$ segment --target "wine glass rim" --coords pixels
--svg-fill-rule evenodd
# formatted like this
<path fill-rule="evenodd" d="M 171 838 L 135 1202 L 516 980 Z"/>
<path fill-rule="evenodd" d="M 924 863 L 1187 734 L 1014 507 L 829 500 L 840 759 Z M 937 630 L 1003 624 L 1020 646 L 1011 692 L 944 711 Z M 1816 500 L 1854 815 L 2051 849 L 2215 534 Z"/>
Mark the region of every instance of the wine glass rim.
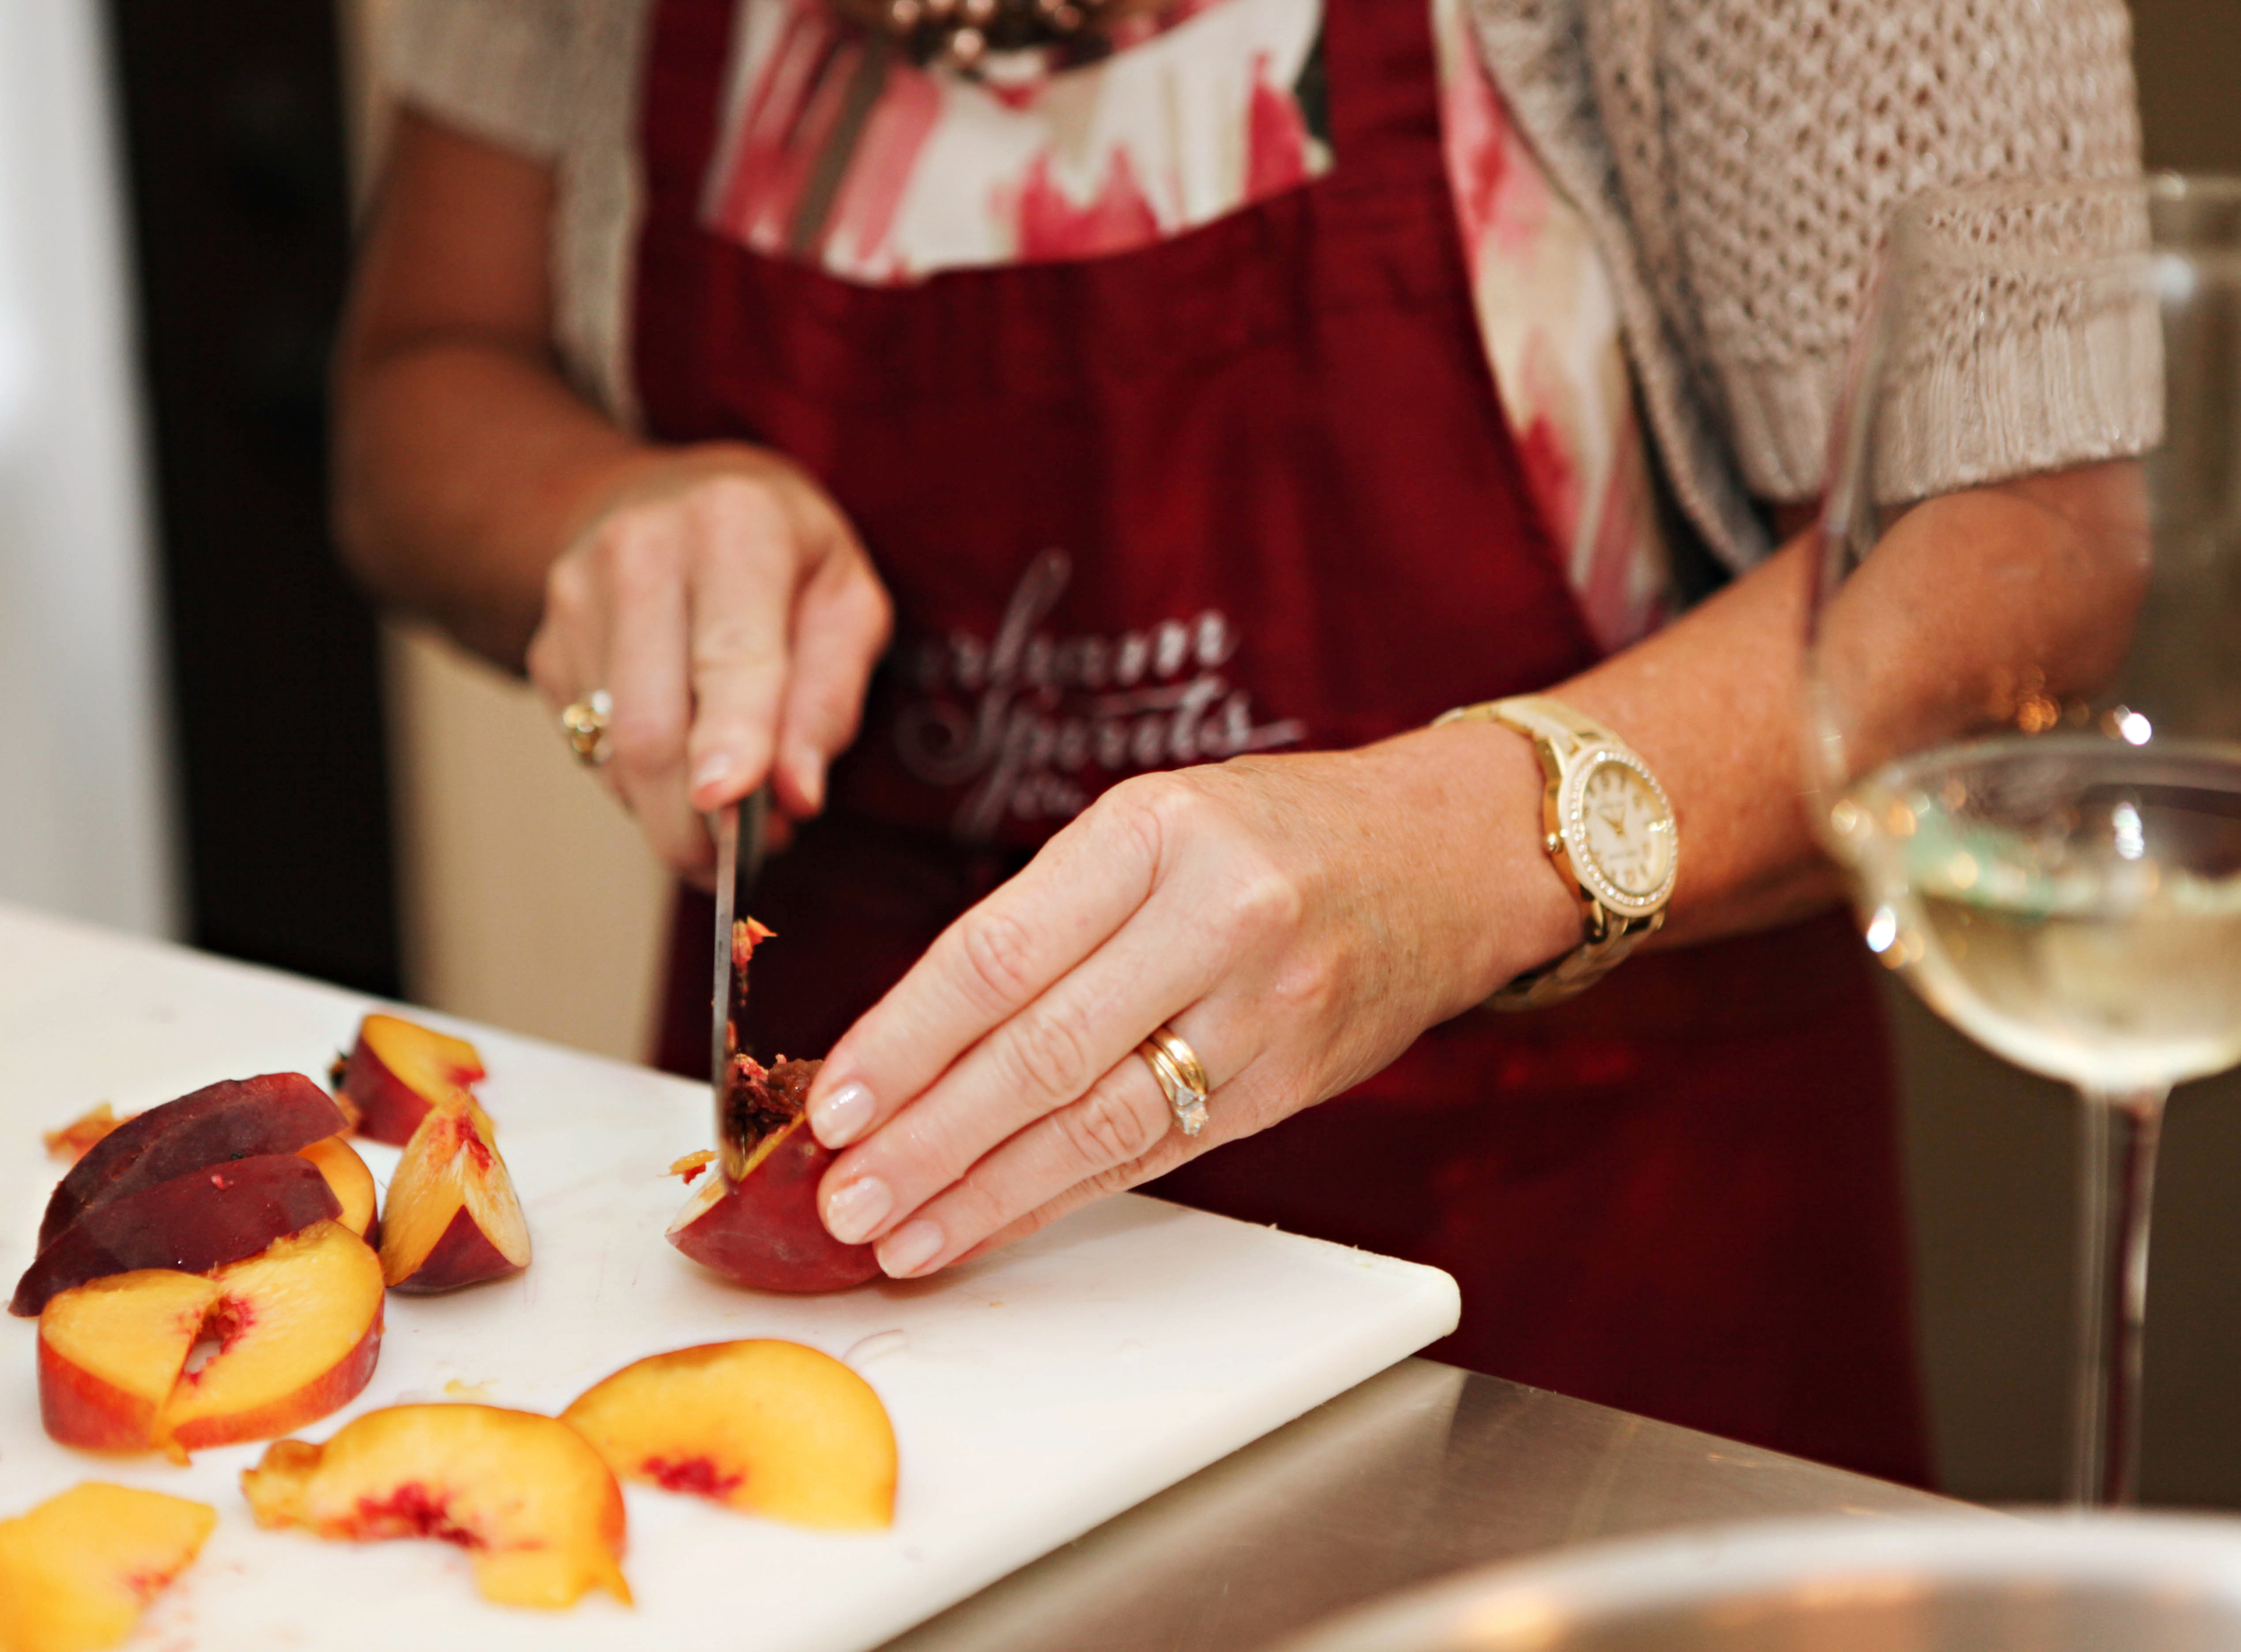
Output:
<path fill-rule="evenodd" d="M 1934 215 L 1957 209 L 2036 205 L 2133 198 L 2143 204 L 2195 203 L 2241 209 L 2241 175 L 2194 174 L 2165 171 L 2098 179 L 2027 179 L 1932 186 L 1908 195 L 1892 206 L 1888 236 L 1894 251 L 1902 248 L 1909 260 L 1953 267 L 1998 268 L 2012 262 L 2009 250 L 1998 244 L 1971 244 L 1934 233 L 1930 225 Z M 2241 260 L 2241 229 L 2228 242 L 2193 246 L 2151 244 L 2118 253 L 2093 251 L 2067 255 L 2034 249 L 2030 261 L 2039 268 L 2138 265 L 2140 260 L 2177 251 L 2219 264 Z"/>

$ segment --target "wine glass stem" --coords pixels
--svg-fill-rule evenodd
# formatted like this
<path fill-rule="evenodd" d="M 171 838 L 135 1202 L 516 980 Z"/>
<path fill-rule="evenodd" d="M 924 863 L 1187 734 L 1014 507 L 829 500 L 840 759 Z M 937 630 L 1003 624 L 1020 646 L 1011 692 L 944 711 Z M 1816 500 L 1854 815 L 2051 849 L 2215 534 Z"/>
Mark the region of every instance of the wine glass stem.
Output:
<path fill-rule="evenodd" d="M 2087 1506 L 2131 1504 L 2136 1498 L 2142 1344 L 2152 1193 L 2160 1129 L 2167 1090 L 2155 1088 L 2118 1092 L 2081 1089 L 2077 1301 L 2078 1317 L 2067 1501 Z"/>

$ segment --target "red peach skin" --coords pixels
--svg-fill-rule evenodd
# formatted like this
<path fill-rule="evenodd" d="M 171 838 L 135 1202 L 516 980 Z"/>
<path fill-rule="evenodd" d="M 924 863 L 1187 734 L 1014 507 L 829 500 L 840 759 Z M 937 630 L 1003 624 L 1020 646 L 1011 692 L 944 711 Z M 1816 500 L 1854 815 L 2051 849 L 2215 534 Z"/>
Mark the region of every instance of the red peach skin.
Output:
<path fill-rule="evenodd" d="M 41 1251 L 90 1208 L 210 1165 L 263 1155 L 290 1154 L 347 1128 L 342 1111 L 315 1082 L 301 1074 L 281 1073 L 215 1084 L 130 1118 L 93 1146 L 67 1172 L 50 1198 L 38 1236 Z"/>
<path fill-rule="evenodd" d="M 88 1211 L 40 1250 L 18 1284 L 9 1311 L 22 1317 L 36 1316 L 56 1293 L 105 1276 L 154 1267 L 197 1275 L 262 1252 L 277 1240 L 340 1214 L 341 1207 L 320 1169 L 292 1152 L 270 1154 L 210 1165 L 104 1202 Z"/>
<path fill-rule="evenodd" d="M 766 1291 L 792 1293 L 829 1293 L 851 1288 L 878 1276 L 880 1271 L 872 1246 L 844 1244 L 832 1237 L 820 1220 L 817 1200 L 818 1183 L 835 1155 L 818 1141 L 800 1118 L 758 1143 L 740 1177 L 729 1183 L 717 1170 L 695 1195 L 667 1233 L 671 1243 L 684 1254 L 738 1284 Z"/>

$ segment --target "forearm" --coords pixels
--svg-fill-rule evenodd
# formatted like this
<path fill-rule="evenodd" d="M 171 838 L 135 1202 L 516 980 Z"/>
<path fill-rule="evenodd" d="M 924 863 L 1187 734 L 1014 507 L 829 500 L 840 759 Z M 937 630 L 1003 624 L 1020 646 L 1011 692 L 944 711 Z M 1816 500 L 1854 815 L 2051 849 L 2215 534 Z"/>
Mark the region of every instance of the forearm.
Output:
<path fill-rule="evenodd" d="M 338 385 L 335 497 L 338 539 L 350 567 L 378 597 L 437 618 L 464 644 L 516 671 L 541 613 L 546 570 L 597 506 L 661 454 L 626 434 L 575 394 L 552 365 L 505 341 L 453 330 L 392 339 L 347 358 Z"/>

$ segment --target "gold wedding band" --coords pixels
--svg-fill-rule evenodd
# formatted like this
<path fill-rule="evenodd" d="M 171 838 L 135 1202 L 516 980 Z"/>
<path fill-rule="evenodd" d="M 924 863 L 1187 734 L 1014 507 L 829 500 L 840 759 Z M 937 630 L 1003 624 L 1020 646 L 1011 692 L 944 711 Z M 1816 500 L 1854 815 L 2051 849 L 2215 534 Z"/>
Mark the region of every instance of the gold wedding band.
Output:
<path fill-rule="evenodd" d="M 1188 1137 L 1197 1136 L 1207 1122 L 1210 1085 L 1205 1068 L 1190 1045 L 1164 1023 L 1139 1045 L 1138 1051 L 1163 1091 L 1177 1127 Z"/>
<path fill-rule="evenodd" d="M 577 761 L 585 767 L 599 767 L 608 760 L 612 751 L 608 731 L 613 705 L 609 692 L 600 688 L 566 706 L 558 715 L 559 724 Z"/>

